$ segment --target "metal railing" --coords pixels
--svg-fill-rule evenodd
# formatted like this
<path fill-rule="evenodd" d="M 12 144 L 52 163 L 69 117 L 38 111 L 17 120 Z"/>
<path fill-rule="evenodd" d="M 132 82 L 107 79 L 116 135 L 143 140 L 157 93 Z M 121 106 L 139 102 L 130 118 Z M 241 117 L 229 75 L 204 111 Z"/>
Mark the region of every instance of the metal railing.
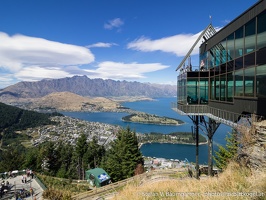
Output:
<path fill-rule="evenodd" d="M 177 112 L 182 115 L 199 115 L 206 116 L 219 122 L 224 124 L 235 128 L 239 126 L 238 121 L 241 119 L 246 119 L 250 117 L 250 116 L 245 115 L 228 111 L 208 106 L 209 105 L 204 105 L 200 104 L 194 105 L 189 104 L 187 105 L 183 104 L 179 104 L 175 102 L 172 102 L 171 104 L 171 108 Z"/>

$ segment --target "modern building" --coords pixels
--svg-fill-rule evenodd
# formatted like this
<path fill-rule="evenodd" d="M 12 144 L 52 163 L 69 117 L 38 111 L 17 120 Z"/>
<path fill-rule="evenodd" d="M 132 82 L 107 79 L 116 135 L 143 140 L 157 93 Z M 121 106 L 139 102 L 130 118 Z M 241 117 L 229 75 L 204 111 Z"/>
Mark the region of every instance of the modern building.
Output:
<path fill-rule="evenodd" d="M 177 103 L 173 107 L 181 114 L 190 116 L 196 126 L 199 126 L 199 119 L 205 123 L 211 146 L 212 144 L 212 137 L 220 122 L 233 127 L 238 127 L 240 121 L 250 122 L 250 116 L 253 114 L 260 117 L 266 117 L 266 0 L 261 0 L 248 9 L 226 26 L 217 32 L 211 24 L 205 29 L 177 68 L 178 73 L 178 81 L 177 85 L 178 93 Z M 199 61 L 199 69 L 193 72 L 190 67 L 185 67 L 185 63 L 188 59 L 193 49 L 198 42 L 202 42 L 200 46 Z M 204 120 L 204 116 L 209 118 L 208 126 Z"/>

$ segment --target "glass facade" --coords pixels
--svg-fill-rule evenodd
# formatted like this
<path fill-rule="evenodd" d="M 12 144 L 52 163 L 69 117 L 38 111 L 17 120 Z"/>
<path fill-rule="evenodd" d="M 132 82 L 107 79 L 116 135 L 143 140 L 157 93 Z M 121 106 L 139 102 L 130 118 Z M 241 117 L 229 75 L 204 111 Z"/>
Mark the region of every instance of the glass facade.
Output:
<path fill-rule="evenodd" d="M 217 44 L 212 47 L 209 51 L 202 53 L 206 60 L 208 60 L 208 69 L 211 71 L 209 80 L 210 86 L 210 100 L 214 101 L 233 102 L 234 97 L 249 98 L 262 97 L 266 97 L 266 10 L 236 30 L 223 39 Z"/>
<path fill-rule="evenodd" d="M 209 75 L 207 71 L 202 72 L 198 71 L 193 71 L 195 72 L 189 72 L 181 73 L 178 77 L 178 103 L 187 104 L 208 104 L 209 94 L 208 90 L 209 86 L 209 79 L 208 77 Z"/>
<path fill-rule="evenodd" d="M 266 11 L 264 11 L 235 30 L 231 29 L 232 30 L 227 36 L 207 50 L 201 51 L 200 56 L 199 54 L 200 64 L 199 71 L 181 73 L 178 77 L 178 102 L 189 105 L 190 104 L 208 104 L 209 101 L 234 103 L 234 98 L 254 98 L 261 97 L 266 98 Z M 200 69 L 204 65 L 204 70 Z"/>

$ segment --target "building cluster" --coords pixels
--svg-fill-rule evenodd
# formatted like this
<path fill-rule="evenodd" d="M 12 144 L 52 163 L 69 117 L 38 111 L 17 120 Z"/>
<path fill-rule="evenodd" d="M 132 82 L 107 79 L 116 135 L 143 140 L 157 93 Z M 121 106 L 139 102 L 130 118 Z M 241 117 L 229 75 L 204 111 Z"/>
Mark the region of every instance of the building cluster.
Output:
<path fill-rule="evenodd" d="M 33 137 L 32 142 L 33 145 L 36 146 L 44 142 L 49 141 L 62 141 L 71 145 L 75 145 L 78 138 L 83 132 L 87 137 L 87 141 L 91 141 L 95 136 L 100 145 L 107 145 L 116 138 L 116 134 L 122 127 L 96 122 L 90 122 L 69 117 L 63 116 L 55 116 L 50 119 L 58 124 L 54 125 L 48 125 L 35 128 L 30 128 L 26 130 L 26 134 L 27 134 Z"/>
<path fill-rule="evenodd" d="M 171 159 L 151 157 L 145 157 L 144 160 L 144 168 L 148 170 L 155 169 L 165 169 L 182 168 L 186 167 L 191 164 L 186 160 Z"/>

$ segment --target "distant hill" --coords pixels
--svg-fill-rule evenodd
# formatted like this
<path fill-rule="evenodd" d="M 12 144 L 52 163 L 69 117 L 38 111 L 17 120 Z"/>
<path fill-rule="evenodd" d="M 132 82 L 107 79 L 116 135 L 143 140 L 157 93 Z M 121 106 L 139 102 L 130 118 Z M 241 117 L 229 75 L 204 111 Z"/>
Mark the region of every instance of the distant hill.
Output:
<path fill-rule="evenodd" d="M 49 118 L 52 114 L 47 114 L 30 111 L 22 109 L 2 103 L 0 103 L 0 139 L 5 139 L 5 145 L 6 143 L 6 139 L 11 139 L 11 141 L 16 137 L 17 137 L 16 131 L 21 130 L 27 129 L 27 128 L 39 126 L 43 125 L 54 124 Z"/>
<path fill-rule="evenodd" d="M 55 92 L 39 98 L 35 98 L 27 99 L 27 103 L 24 101 L 24 106 L 28 109 L 54 109 L 62 111 L 111 111 L 116 109 L 120 109 L 120 104 L 116 102 L 106 98 L 102 97 L 85 97 L 69 92 Z"/>
<path fill-rule="evenodd" d="M 135 82 L 107 80 L 99 79 L 91 79 L 86 76 L 73 76 L 75 77 L 67 78 L 55 79 L 43 80 L 36 82 L 20 82 L 18 83 L 0 90 L 0 99 L 3 102 L 1 99 L 11 98 L 37 98 L 42 97 L 55 92 L 69 92 L 77 94 L 82 96 L 99 97 L 110 97 L 129 96 L 133 96 L 158 97 L 168 97 L 176 95 L 176 86 L 170 85 L 165 85 L 146 83 Z"/>

